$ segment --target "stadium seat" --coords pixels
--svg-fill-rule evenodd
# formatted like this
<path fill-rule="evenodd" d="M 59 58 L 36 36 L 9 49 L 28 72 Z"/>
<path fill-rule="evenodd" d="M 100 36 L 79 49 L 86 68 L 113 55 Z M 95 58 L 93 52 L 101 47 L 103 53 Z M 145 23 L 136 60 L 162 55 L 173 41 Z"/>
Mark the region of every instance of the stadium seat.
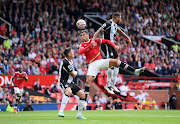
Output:
<path fill-rule="evenodd" d="M 142 88 L 142 86 L 140 85 L 136 85 L 136 89 L 141 90 Z"/>
<path fill-rule="evenodd" d="M 56 98 L 56 93 L 51 93 L 50 97 Z"/>
<path fill-rule="evenodd" d="M 75 98 L 74 97 L 70 97 L 68 103 L 74 103 L 75 102 Z"/>
<path fill-rule="evenodd" d="M 128 85 L 133 85 L 133 83 L 134 82 L 130 81 L 129 80 Z"/>
<path fill-rule="evenodd" d="M 141 86 L 141 82 L 136 82 L 136 86 Z"/>
<path fill-rule="evenodd" d="M 104 87 L 106 84 L 106 83 L 102 74 L 98 74 L 97 78 L 98 76 L 98 84 L 100 87 Z"/>
<path fill-rule="evenodd" d="M 56 95 L 56 99 L 59 100 L 63 99 L 62 98 L 62 94 L 61 93 L 57 93 Z"/>
<path fill-rule="evenodd" d="M 32 86 L 27 86 L 28 89 L 34 89 L 34 87 Z"/>
<path fill-rule="evenodd" d="M 134 85 L 128 85 L 129 89 L 132 89 L 130 90 L 134 89 Z"/>

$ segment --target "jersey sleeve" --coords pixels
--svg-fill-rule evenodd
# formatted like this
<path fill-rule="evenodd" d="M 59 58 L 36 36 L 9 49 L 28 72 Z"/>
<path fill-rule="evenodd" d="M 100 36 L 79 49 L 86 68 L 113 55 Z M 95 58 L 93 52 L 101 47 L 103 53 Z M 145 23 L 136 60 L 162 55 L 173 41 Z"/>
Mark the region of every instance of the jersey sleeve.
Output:
<path fill-rule="evenodd" d="M 74 68 L 72 64 L 71 66 L 68 62 L 64 62 L 66 63 L 63 63 L 63 67 L 65 68 L 63 68 L 67 73 L 71 73 L 72 72 Z"/>
<path fill-rule="evenodd" d="M 105 22 L 101 27 L 103 30 L 104 28 L 104 32 L 105 31 L 111 27 L 111 22 L 109 21 Z"/>
<path fill-rule="evenodd" d="M 15 72 L 12 77 L 14 78 L 17 77 L 17 73 Z"/>
<path fill-rule="evenodd" d="M 95 41 L 96 43 L 101 44 L 102 43 L 102 39 L 96 38 Z"/>
<path fill-rule="evenodd" d="M 27 80 L 28 78 L 28 76 L 26 72 L 24 72 L 24 74 L 26 78 Z"/>

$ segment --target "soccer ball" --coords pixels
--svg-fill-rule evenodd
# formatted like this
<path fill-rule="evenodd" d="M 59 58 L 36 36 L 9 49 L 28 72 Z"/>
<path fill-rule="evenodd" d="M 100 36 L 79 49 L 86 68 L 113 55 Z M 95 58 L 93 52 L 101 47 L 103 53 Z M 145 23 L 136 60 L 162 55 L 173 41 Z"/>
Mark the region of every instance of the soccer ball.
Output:
<path fill-rule="evenodd" d="M 86 23 L 83 19 L 79 19 L 76 23 L 77 28 L 82 29 L 84 29 L 86 27 Z"/>

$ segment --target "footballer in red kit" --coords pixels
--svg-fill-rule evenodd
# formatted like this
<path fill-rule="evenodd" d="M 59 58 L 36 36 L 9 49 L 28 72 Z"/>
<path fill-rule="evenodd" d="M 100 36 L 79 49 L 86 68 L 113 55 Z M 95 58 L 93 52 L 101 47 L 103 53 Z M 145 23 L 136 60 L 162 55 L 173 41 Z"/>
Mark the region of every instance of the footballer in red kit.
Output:
<path fill-rule="evenodd" d="M 14 85 L 14 91 L 17 96 L 16 99 L 16 103 L 14 111 L 15 110 L 14 112 L 17 113 L 17 105 L 18 105 L 21 98 L 23 94 L 23 85 L 24 79 L 27 83 L 28 77 L 26 72 L 23 72 L 23 68 L 21 67 L 19 67 L 19 71 L 14 73 L 14 75 L 12 77 L 12 81 Z"/>
<path fill-rule="evenodd" d="M 96 37 L 95 42 L 96 44 L 92 46 L 91 43 L 91 41 L 93 40 L 89 39 L 89 32 L 86 30 L 82 30 L 81 33 L 81 38 L 83 42 L 83 43 L 80 44 L 79 54 L 85 54 L 86 58 L 87 61 L 89 65 L 88 66 L 88 72 L 86 77 L 85 92 L 87 95 L 89 92 L 89 88 L 91 83 L 101 69 L 107 69 L 115 66 L 119 68 L 121 67 L 122 68 L 127 69 L 127 68 L 133 72 L 137 75 L 138 75 L 142 72 L 143 72 L 145 68 L 144 67 L 139 69 L 135 69 L 128 65 L 129 64 L 124 63 L 117 59 L 110 59 L 112 58 L 106 59 L 102 59 L 99 48 L 99 46 L 101 43 L 105 43 L 110 45 L 111 46 L 115 49 L 117 50 L 120 48 L 114 44 L 114 43 L 109 40 L 103 39 L 97 39 Z M 114 92 L 110 90 L 106 89 L 110 94 L 114 94 Z M 120 91 L 115 89 L 118 89 L 115 87 L 113 88 L 116 92 Z"/>

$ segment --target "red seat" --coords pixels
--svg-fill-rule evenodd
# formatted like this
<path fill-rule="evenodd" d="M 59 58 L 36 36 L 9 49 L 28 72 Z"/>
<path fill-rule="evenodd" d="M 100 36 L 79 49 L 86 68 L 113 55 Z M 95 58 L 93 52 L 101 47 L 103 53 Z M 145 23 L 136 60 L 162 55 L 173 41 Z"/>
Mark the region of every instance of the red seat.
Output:
<path fill-rule="evenodd" d="M 98 84 L 100 87 L 104 87 L 106 84 L 106 83 L 102 74 L 98 74 Z"/>
<path fill-rule="evenodd" d="M 34 89 L 34 87 L 32 86 L 27 86 L 28 89 Z"/>
<path fill-rule="evenodd" d="M 74 103 L 75 102 L 75 98 L 74 97 L 70 97 L 68 103 Z"/>
<path fill-rule="evenodd" d="M 60 93 L 55 94 L 58 96 L 56 96 L 57 100 L 61 100 L 62 98 L 62 94 Z"/>
<path fill-rule="evenodd" d="M 52 93 L 51 92 L 50 97 L 56 98 L 56 93 Z"/>
<path fill-rule="evenodd" d="M 128 85 L 129 89 L 132 89 L 130 90 L 134 89 L 134 85 Z"/>
<path fill-rule="evenodd" d="M 130 81 L 129 80 L 128 85 L 133 85 L 133 83 L 134 82 Z"/>
<path fill-rule="evenodd" d="M 136 82 L 136 86 L 139 85 L 141 86 L 141 82 Z"/>
<path fill-rule="evenodd" d="M 146 82 L 142 82 L 142 85 L 146 84 Z"/>
<path fill-rule="evenodd" d="M 141 90 L 142 88 L 142 86 L 140 85 L 136 85 L 136 89 Z"/>

